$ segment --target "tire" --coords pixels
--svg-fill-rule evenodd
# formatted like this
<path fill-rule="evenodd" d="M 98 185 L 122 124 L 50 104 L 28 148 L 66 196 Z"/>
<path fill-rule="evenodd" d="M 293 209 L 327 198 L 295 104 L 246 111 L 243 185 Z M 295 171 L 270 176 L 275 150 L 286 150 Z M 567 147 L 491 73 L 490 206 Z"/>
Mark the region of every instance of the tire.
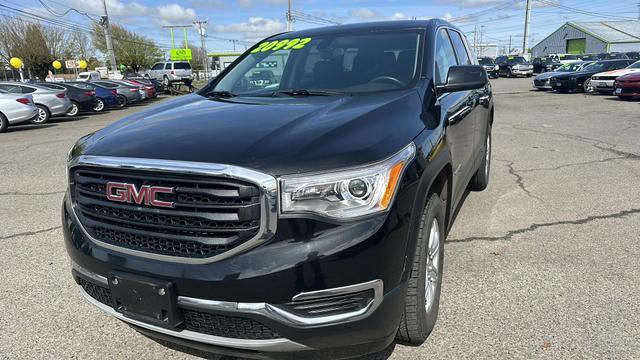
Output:
<path fill-rule="evenodd" d="M 118 94 L 117 97 L 119 103 L 119 107 L 121 108 L 125 107 L 128 103 L 128 99 L 124 95 Z"/>
<path fill-rule="evenodd" d="M 73 101 L 71 101 L 72 106 L 71 109 L 65 114 L 68 116 L 74 117 L 78 115 L 80 111 L 79 110 L 79 105 L 77 102 Z"/>
<path fill-rule="evenodd" d="M 586 93 L 593 93 L 593 89 L 590 85 L 590 79 L 586 79 L 583 84 L 583 88 L 582 90 Z"/>
<path fill-rule="evenodd" d="M 168 77 L 166 76 L 164 76 L 162 82 L 163 84 L 166 88 L 170 87 L 170 82 Z"/>
<path fill-rule="evenodd" d="M 491 127 L 489 126 L 486 133 L 485 142 L 485 153 L 482 161 L 478 169 L 472 178 L 469 184 L 468 188 L 473 191 L 482 191 L 486 189 L 489 183 L 490 174 L 491 158 L 492 137 L 491 136 Z"/>
<path fill-rule="evenodd" d="M 407 289 L 404 308 L 396 339 L 400 343 L 417 346 L 423 343 L 433 331 L 437 319 L 441 289 L 444 257 L 445 215 L 445 204 L 436 193 L 431 193 L 422 214 L 416 245 L 416 250 Z M 431 268 L 430 277 L 433 281 L 427 282 L 427 270 Z"/>
<path fill-rule="evenodd" d="M 510 78 L 514 77 L 513 76 L 512 70 L 510 69 L 508 69 L 507 73 L 507 77 Z"/>
<path fill-rule="evenodd" d="M 35 118 L 30 120 L 31 123 L 36 124 L 44 124 L 48 122 L 51 116 L 50 112 L 49 111 L 45 106 L 37 104 L 36 106 L 38 109 L 38 116 Z"/>
<path fill-rule="evenodd" d="M 8 127 L 9 125 L 7 118 L 2 114 L 0 112 L 0 133 L 4 132 Z"/>
<path fill-rule="evenodd" d="M 96 103 L 93 109 L 93 111 L 98 112 L 102 112 L 105 108 L 105 104 L 103 100 L 99 98 L 96 101 Z"/>

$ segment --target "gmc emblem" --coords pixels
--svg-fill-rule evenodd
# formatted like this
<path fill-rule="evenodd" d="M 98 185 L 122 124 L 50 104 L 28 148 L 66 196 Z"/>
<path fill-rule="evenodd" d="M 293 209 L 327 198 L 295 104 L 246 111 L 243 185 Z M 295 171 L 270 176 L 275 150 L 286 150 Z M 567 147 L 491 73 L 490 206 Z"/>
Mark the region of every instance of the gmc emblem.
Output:
<path fill-rule="evenodd" d="M 158 193 L 163 193 L 170 194 L 174 193 L 174 188 L 164 187 L 156 187 L 148 185 L 144 185 L 138 190 L 134 184 L 114 182 L 108 182 L 106 185 L 106 191 L 107 199 L 117 202 L 141 204 L 158 207 L 173 208 L 175 203 L 157 200 L 156 197 Z"/>

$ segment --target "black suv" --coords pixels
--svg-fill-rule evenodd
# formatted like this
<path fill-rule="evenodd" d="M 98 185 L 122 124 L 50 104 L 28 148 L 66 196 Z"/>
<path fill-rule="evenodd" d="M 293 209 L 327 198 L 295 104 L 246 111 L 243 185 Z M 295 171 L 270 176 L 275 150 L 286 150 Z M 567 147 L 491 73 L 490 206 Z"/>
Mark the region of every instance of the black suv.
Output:
<path fill-rule="evenodd" d="M 477 59 L 480 65 L 482 65 L 487 73 L 489 78 L 498 78 L 499 76 L 498 72 L 499 68 L 499 67 L 495 62 L 493 58 L 487 57 L 482 57 Z"/>
<path fill-rule="evenodd" d="M 440 301 L 444 240 L 467 190 L 485 190 L 489 180 L 493 97 L 485 70 L 478 65 L 462 32 L 445 21 L 433 20 L 355 24 L 285 33 L 270 37 L 252 48 L 198 92 L 149 108 L 80 139 L 68 154 L 69 186 L 62 209 L 63 231 L 75 281 L 87 301 L 150 337 L 216 353 L 241 357 L 281 359 L 373 357 L 397 341 L 415 345 L 423 343 L 435 326 Z M 245 80 L 264 67 L 281 75 L 278 83 L 256 88 Z"/>
<path fill-rule="evenodd" d="M 501 56 L 496 58 L 495 62 L 499 67 L 499 75 L 504 76 L 511 78 L 512 77 L 523 76 L 532 77 L 534 68 L 524 57 L 520 56 L 513 56 Z"/>

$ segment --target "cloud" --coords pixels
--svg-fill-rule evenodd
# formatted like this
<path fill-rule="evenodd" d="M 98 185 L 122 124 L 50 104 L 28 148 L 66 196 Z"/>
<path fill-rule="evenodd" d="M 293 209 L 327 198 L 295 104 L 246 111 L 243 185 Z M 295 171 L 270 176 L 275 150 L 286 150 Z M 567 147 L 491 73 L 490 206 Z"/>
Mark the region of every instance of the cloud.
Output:
<path fill-rule="evenodd" d="M 190 8 L 185 8 L 177 4 L 170 4 L 168 5 L 162 5 L 157 7 L 155 12 L 159 18 L 159 19 L 164 25 L 179 24 L 190 23 L 197 18 L 196 11 Z"/>
<path fill-rule="evenodd" d="M 457 5 L 461 7 L 472 8 L 482 7 L 501 4 L 505 4 L 505 0 L 438 0 L 435 2 L 450 5 Z"/>
<path fill-rule="evenodd" d="M 286 29 L 285 24 L 279 20 L 270 19 L 261 17 L 250 17 L 247 21 L 243 22 L 220 25 L 215 26 L 214 30 L 217 32 L 235 33 L 256 34 L 271 34 L 283 31 Z"/>
<path fill-rule="evenodd" d="M 349 15 L 353 18 L 365 20 L 371 20 L 380 19 L 384 18 L 384 16 L 376 11 L 366 8 L 360 8 L 358 9 L 354 9 L 350 11 L 349 10 Z"/>
<path fill-rule="evenodd" d="M 186 8 L 176 3 L 172 3 L 156 6 L 146 6 L 134 1 L 130 2 L 126 2 L 119 0 L 107 0 L 107 6 L 109 15 L 117 18 L 148 17 L 151 13 L 155 22 L 162 25 L 168 25 L 188 22 L 191 23 L 197 16 L 196 11 L 190 8 Z M 102 13 L 102 0 L 68 0 L 68 6 L 90 13 Z"/>

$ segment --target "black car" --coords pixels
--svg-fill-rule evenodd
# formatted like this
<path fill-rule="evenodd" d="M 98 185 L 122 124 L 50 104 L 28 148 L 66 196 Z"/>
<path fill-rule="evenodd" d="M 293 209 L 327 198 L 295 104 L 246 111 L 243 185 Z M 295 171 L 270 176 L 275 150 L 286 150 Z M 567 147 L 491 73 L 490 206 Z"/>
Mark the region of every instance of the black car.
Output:
<path fill-rule="evenodd" d="M 539 74 L 547 72 L 554 71 L 562 65 L 562 63 L 556 59 L 547 57 L 538 57 L 533 59 L 532 63 L 533 67 L 533 72 Z"/>
<path fill-rule="evenodd" d="M 499 75 L 508 77 L 523 76 L 531 77 L 533 74 L 533 65 L 528 62 L 524 57 L 520 56 L 513 56 L 500 56 L 496 59 L 496 63 L 499 67 Z"/>
<path fill-rule="evenodd" d="M 636 51 L 631 51 L 633 52 L 627 52 L 626 54 L 629 59 L 636 60 L 636 61 L 640 60 L 640 52 Z"/>
<path fill-rule="evenodd" d="M 408 344 L 422 344 L 434 328 L 441 298 L 444 241 L 468 189 L 481 191 L 488 186 L 491 157 L 491 131 L 494 115 L 492 92 L 484 67 L 478 65 L 463 32 L 447 22 L 435 19 L 352 24 L 277 34 L 257 44 L 196 93 L 163 102 L 80 139 L 68 154 L 69 184 L 62 209 L 64 241 L 72 264 L 72 273 L 82 295 L 94 305 L 150 337 L 228 356 L 276 359 L 337 359 L 365 356 L 387 349 L 396 339 Z M 283 74 L 277 84 L 250 84 L 246 81 L 257 68 Z"/>
<path fill-rule="evenodd" d="M 604 60 L 595 62 L 584 67 L 581 71 L 555 76 L 549 79 L 552 89 L 559 92 L 570 92 L 579 91 L 590 92 L 590 80 L 593 75 L 602 72 L 615 70 L 624 68 L 632 64 L 635 61 L 628 59 L 621 60 Z"/>
<path fill-rule="evenodd" d="M 72 107 L 67 113 L 68 116 L 76 116 L 80 113 L 93 111 L 97 102 L 96 91 L 83 89 L 64 83 L 58 83 L 43 82 L 38 84 L 38 85 L 53 89 L 62 90 L 68 90 L 67 95 L 71 101 Z"/>
<path fill-rule="evenodd" d="M 497 78 L 499 77 L 498 73 L 499 67 L 492 58 L 488 57 L 483 57 L 478 59 L 479 64 L 483 66 L 485 69 L 487 73 L 489 78 Z"/>
<path fill-rule="evenodd" d="M 614 52 L 612 53 L 602 53 L 598 54 L 598 58 L 601 60 L 605 60 L 624 59 L 630 59 L 628 55 L 626 53 Z"/>

